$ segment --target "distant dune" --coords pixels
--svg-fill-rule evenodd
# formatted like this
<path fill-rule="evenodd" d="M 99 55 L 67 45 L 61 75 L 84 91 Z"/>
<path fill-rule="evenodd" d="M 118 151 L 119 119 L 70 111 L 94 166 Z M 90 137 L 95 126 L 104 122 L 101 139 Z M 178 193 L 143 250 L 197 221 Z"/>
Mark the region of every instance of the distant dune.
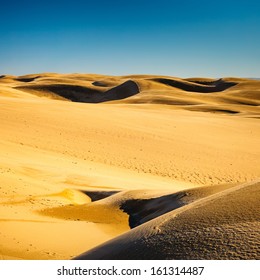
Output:
<path fill-rule="evenodd" d="M 147 75 L 111 76 L 106 75 L 41 73 L 21 76 L 0 75 L 0 229 L 0 259 L 260 259 L 260 203 L 260 169 L 259 165 L 260 151 L 260 84 L 258 80 L 226 77 L 219 79 L 194 77 L 183 79 L 169 76 Z"/>
<path fill-rule="evenodd" d="M 250 79 L 234 78 L 211 79 L 207 78 L 196 78 L 182 79 L 173 77 L 145 75 L 113 76 L 78 74 L 65 75 L 55 74 L 36 74 L 16 77 L 14 76 L 0 76 L 0 84 L 11 87 L 13 89 L 25 92 L 33 95 L 49 97 L 56 99 L 70 100 L 76 102 L 96 103 L 112 101 L 116 103 L 141 104 L 164 104 L 187 110 L 207 112 L 237 114 L 252 114 L 253 117 L 258 116 L 258 107 L 260 104 L 260 81 Z"/>

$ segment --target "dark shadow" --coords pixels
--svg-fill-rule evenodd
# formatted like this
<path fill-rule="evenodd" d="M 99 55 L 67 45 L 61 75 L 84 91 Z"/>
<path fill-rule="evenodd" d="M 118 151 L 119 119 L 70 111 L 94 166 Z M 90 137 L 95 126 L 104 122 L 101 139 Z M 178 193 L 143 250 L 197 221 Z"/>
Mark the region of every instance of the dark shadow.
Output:
<path fill-rule="evenodd" d="M 84 86 L 64 84 L 42 85 L 29 85 L 25 87 L 19 86 L 15 88 L 28 91 L 38 91 L 38 93 L 45 92 L 49 92 L 75 102 L 94 103 L 99 103 L 108 101 L 117 100 L 123 99 L 139 93 L 139 88 L 137 84 L 133 81 L 130 80 L 123 83 L 122 84 L 104 92 L 101 90 L 90 88 Z"/>
<path fill-rule="evenodd" d="M 231 87 L 236 85 L 238 83 L 231 82 L 227 82 L 220 79 L 213 82 L 208 82 L 202 83 L 186 81 L 180 81 L 172 79 L 158 78 L 154 78 L 156 79 L 150 79 L 153 81 L 168 85 L 183 90 L 193 92 L 207 93 L 223 91 Z"/>
<path fill-rule="evenodd" d="M 120 191 L 91 191 L 87 190 L 89 191 L 80 190 L 81 192 L 85 194 L 91 198 L 92 202 L 100 200 L 115 194 L 119 192 Z"/>
<path fill-rule="evenodd" d="M 148 199 L 134 199 L 125 201 L 119 208 L 129 215 L 129 224 L 130 228 L 136 227 L 146 222 L 164 214 L 186 204 L 180 199 L 187 195 L 185 192 L 179 192 L 181 193 L 172 194 L 154 198 Z"/>
<path fill-rule="evenodd" d="M 28 78 L 24 77 L 23 79 L 23 77 L 19 77 L 14 80 L 16 80 L 22 82 L 27 82 L 25 83 L 30 82 L 31 82 L 38 78 L 40 78 L 40 76 L 35 76 L 37 77 Z"/>

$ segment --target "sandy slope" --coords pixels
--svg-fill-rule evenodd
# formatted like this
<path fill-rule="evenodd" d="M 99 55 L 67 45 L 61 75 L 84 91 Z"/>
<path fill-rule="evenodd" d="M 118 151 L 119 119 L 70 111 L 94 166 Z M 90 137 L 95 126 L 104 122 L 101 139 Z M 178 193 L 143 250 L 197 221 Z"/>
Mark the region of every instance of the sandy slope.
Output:
<path fill-rule="evenodd" d="M 75 259 L 187 259 L 259 259 L 260 253 L 260 185 L 259 180 L 252 183 L 243 184 L 199 200 L 187 205 L 144 224 L 106 243 L 79 256 Z"/>
<path fill-rule="evenodd" d="M 128 237 L 134 231 L 167 215 L 173 219 L 163 229 L 164 235 L 155 236 L 152 243 L 145 242 L 145 256 L 129 255 L 129 258 L 150 258 L 148 247 L 159 241 L 165 243 L 165 252 L 155 258 L 197 258 L 197 254 L 185 253 L 174 256 L 168 248 L 175 221 L 184 234 L 182 220 L 190 219 L 187 215 L 205 216 L 205 208 L 209 213 L 216 209 L 216 202 L 206 204 L 195 211 L 190 210 L 175 218 L 170 214 L 205 197 L 231 189 L 244 182 L 250 182 L 260 177 L 259 160 L 260 156 L 259 139 L 260 134 L 259 113 L 259 81 L 229 78 L 219 80 L 198 78 L 190 79 L 144 75 L 126 76 L 121 77 L 84 74 L 61 75 L 47 73 L 19 77 L 5 76 L 0 77 L 0 222 L 0 259 L 68 259 L 126 232 Z M 235 222 L 234 230 L 240 231 L 239 223 L 246 223 L 247 230 L 241 233 L 240 243 L 247 240 L 250 229 L 257 236 L 259 217 L 253 215 L 252 207 L 244 201 L 243 207 L 245 215 L 242 221 Z M 243 195 L 239 195 L 229 210 L 239 216 L 237 205 L 246 197 L 254 203 L 251 193 L 258 195 L 257 186 L 245 188 Z M 210 246 L 208 252 L 201 254 L 206 258 L 231 258 L 230 254 L 217 255 Z M 251 255 L 234 254 L 234 258 L 259 257 L 259 252 L 253 250 Z M 227 235 L 233 233 L 219 221 L 215 224 Z M 204 224 L 194 218 L 194 225 L 204 231 Z M 120 251 L 115 250 L 114 258 L 122 258 Z M 218 216 L 228 220 L 230 216 L 226 212 Z M 209 232 L 209 242 L 217 243 Z M 199 241 L 191 237 L 192 243 L 199 245 Z M 256 246 L 256 239 L 250 239 L 251 245 Z M 243 248 L 234 241 L 238 252 Z M 101 259 L 114 257 L 100 254 Z M 90 105 L 82 102 L 99 103 Z M 144 229 L 149 237 L 149 229 Z M 94 255 L 85 254 L 89 258 Z M 135 229 L 129 229 L 141 225 Z"/>

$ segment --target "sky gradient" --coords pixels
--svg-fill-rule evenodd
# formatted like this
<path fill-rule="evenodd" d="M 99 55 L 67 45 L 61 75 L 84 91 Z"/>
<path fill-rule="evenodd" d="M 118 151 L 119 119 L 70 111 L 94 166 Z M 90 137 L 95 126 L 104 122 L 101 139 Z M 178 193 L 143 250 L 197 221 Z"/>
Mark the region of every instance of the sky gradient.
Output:
<path fill-rule="evenodd" d="M 123 1 L 90 1 L 86 0 L 40 1 L 4 1 L 0 0 L 0 25 L 0 74 L 9 74 L 18 75 L 45 72 L 74 73 L 93 73 L 117 75 L 132 74 L 158 74 L 185 77 L 193 77 L 197 76 L 212 77 L 234 76 L 243 77 L 260 77 L 260 1 L 254 1 L 180 1 L 169 0 L 151 1 L 141 0 Z"/>

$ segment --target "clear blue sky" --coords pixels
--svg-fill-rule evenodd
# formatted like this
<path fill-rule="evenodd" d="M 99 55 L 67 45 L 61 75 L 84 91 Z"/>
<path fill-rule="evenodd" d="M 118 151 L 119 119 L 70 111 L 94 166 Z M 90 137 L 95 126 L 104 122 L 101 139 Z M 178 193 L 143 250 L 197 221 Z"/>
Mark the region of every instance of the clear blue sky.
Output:
<path fill-rule="evenodd" d="M 18 75 L 30 73 L 48 72 L 71 73 L 94 73 L 118 75 L 135 73 L 162 74 L 183 77 L 201 76 L 210 77 L 236 76 L 245 77 L 260 77 L 260 1 L 244 1 L 168 0 L 151 1 L 141 0 L 110 0 L 106 1 L 70 0 L 35 1 L 25 0 L 8 1 L 0 0 L 0 74 L 11 74 Z"/>

